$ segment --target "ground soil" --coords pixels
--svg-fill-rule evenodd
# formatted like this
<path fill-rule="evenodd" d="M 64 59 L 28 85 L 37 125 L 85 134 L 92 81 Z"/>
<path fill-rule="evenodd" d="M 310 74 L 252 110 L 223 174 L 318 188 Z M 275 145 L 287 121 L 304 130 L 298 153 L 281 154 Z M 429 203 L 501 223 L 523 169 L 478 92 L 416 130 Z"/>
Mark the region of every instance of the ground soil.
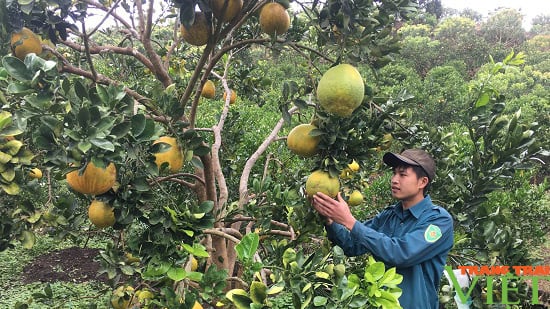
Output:
<path fill-rule="evenodd" d="M 80 283 L 90 281 L 106 281 L 106 275 L 98 276 L 100 265 L 95 259 L 99 253 L 99 249 L 72 247 L 70 248 L 53 251 L 37 257 L 24 267 L 21 280 L 25 284 L 33 282 L 46 282 L 50 283 L 58 281 Z"/>

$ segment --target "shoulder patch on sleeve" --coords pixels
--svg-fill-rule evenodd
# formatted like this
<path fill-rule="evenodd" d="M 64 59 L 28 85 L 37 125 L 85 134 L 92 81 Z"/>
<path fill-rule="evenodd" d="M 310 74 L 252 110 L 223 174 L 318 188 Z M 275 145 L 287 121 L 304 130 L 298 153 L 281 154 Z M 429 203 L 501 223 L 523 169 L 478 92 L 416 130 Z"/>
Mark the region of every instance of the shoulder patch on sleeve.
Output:
<path fill-rule="evenodd" d="M 430 243 L 432 243 L 438 240 L 442 235 L 440 228 L 438 226 L 431 224 L 426 228 L 424 235 L 425 240 Z"/>

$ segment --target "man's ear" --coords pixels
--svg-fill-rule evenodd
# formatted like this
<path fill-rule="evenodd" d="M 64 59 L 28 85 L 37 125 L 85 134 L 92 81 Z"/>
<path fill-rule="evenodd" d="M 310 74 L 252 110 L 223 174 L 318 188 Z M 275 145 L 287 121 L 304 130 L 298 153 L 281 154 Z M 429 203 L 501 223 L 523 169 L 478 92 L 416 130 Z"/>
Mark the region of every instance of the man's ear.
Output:
<path fill-rule="evenodd" d="M 422 188 L 425 188 L 429 183 L 429 178 L 427 177 L 421 177 L 420 181 L 421 181 Z"/>

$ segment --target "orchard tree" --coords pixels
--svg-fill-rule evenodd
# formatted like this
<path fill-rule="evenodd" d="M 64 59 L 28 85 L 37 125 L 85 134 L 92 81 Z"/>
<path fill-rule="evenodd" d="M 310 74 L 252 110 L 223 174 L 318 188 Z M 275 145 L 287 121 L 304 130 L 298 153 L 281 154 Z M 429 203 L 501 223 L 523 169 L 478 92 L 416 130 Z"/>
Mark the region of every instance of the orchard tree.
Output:
<path fill-rule="evenodd" d="M 140 285 L 155 286 L 157 305 L 173 308 L 189 308 L 199 298 L 214 305 L 229 287 L 239 287 L 251 295 L 231 294 L 232 302 L 266 304 L 266 286 L 272 285 L 274 293 L 291 284 L 294 306 L 306 307 L 314 296 L 333 286 L 335 293 L 342 293 L 343 268 L 316 278 L 316 267 L 342 262 L 341 252 L 326 251 L 305 260 L 303 253 L 291 254 L 297 242 L 322 226 L 311 226 L 315 217 L 301 189 L 305 175 L 317 168 L 337 177 L 354 159 L 364 165 L 376 152 L 388 147 L 388 133 L 394 129 L 392 111 L 407 94 L 388 100 L 377 97 L 368 83 L 354 112 L 338 116 L 319 106 L 315 95 L 318 81 L 329 67 L 342 63 L 352 64 L 364 72 L 379 69 L 391 61 L 390 54 L 399 50 L 393 26 L 416 9 L 411 0 L 300 2 L 175 0 L 171 1 L 7 1 L 5 27 L 11 35 L 11 55 L 4 56 L 0 76 L 2 110 L 9 111 L 9 133 L 1 132 L 2 147 L 9 143 L 26 146 L 35 154 L 33 160 L 14 160 L 20 152 L 10 147 L 9 170 L 7 183 L 24 185 L 29 179 L 28 170 L 37 166 L 44 171 L 48 190 L 47 211 L 33 210 L 20 226 L 2 221 L 3 238 L 32 238 L 32 227 L 39 222 L 77 231 L 82 225 L 83 208 L 97 228 L 112 226 L 121 239 L 102 253 L 104 270 L 115 284 L 122 274 L 139 275 Z M 303 82 L 283 82 L 276 106 L 258 106 L 280 110 L 281 116 L 262 137 L 263 142 L 246 154 L 245 165 L 228 179 L 227 150 L 235 146 L 230 133 L 234 105 L 245 100 L 251 88 L 268 87 L 253 84 L 241 85 L 240 76 L 249 76 L 259 50 L 269 54 L 264 60 L 275 62 L 279 55 L 294 54 L 306 72 Z M 319 153 L 310 162 L 311 171 L 287 171 L 275 181 L 271 180 L 273 165 L 270 150 L 290 123 L 311 121 L 317 128 L 312 135 L 320 136 Z M 323 300 L 339 308 L 353 302 L 375 306 L 397 299 L 399 276 L 389 272 L 379 287 L 383 293 L 369 298 L 367 292 Z M 212 127 L 197 127 L 202 111 L 198 104 L 206 97 L 223 98 L 223 105 Z M 116 289 L 112 305 L 128 302 L 129 288 Z M 367 272 L 386 272 L 382 263 L 369 259 Z M 279 238 L 263 245 L 262 256 L 258 250 L 259 232 L 264 237 L 274 235 Z M 284 272 L 270 275 L 263 267 L 269 263 L 283 267 Z M 372 291 L 373 282 L 356 281 L 358 290 Z M 3 207 L 9 218 L 21 211 Z M 261 119 L 249 119 L 250 130 Z M 125 238 L 123 231 L 132 231 L 134 236 Z M 140 256 L 136 265 L 132 254 Z"/>
<path fill-rule="evenodd" d="M 532 26 L 529 32 L 529 33 L 533 35 L 542 34 L 550 34 L 550 15 L 546 14 L 541 14 L 532 19 L 531 24 L 532 22 Z"/>
<path fill-rule="evenodd" d="M 492 52 L 492 56 L 498 59 L 504 58 L 508 54 L 510 50 L 517 50 L 525 40 L 525 31 L 522 26 L 523 17 L 520 12 L 514 9 L 502 9 L 495 12 L 489 17 L 487 21 L 481 24 L 480 34 L 484 37 L 486 42 L 491 46 Z"/>
<path fill-rule="evenodd" d="M 482 24 L 481 31 L 487 42 L 491 44 L 501 44 L 510 49 L 515 48 L 522 44 L 525 39 L 525 31 L 522 26 L 523 17 L 519 11 L 512 9 L 502 9 L 493 13 L 486 22 Z"/>
<path fill-rule="evenodd" d="M 462 60 L 466 63 L 468 71 L 473 77 L 475 69 L 488 61 L 489 47 L 486 41 L 481 37 L 476 29 L 476 25 L 474 21 L 468 18 L 462 17 L 449 17 L 440 22 L 434 30 L 434 38 L 439 41 L 442 45 L 447 47 L 443 50 L 445 61 Z"/>

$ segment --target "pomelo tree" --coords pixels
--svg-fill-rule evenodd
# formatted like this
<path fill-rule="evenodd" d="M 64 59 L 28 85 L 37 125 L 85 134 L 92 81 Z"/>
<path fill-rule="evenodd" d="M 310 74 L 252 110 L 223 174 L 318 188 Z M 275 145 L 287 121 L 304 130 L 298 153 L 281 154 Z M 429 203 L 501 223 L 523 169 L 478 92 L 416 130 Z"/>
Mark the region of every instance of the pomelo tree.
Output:
<path fill-rule="evenodd" d="M 88 1 L 67 2 L 61 1 L 8 1 L 6 27 L 10 33 L 26 27 L 42 38 L 41 55 L 30 53 L 21 59 L 10 55 L 3 57 L 0 78 L 3 108 L 13 113 L 13 132 L 1 135 L 3 144 L 10 135 L 21 141 L 36 155 L 30 163 L 21 161 L 14 166 L 13 182 L 26 183 L 29 179 L 24 172 L 36 166 L 45 171 L 49 196 L 45 211 L 31 210 L 32 218 L 20 225 L 4 224 L 3 231 L 7 238 L 31 233 L 31 227 L 40 220 L 63 229 L 78 229 L 84 222 L 71 210 L 80 209 L 82 213 L 91 200 L 112 205 L 115 215 L 114 231 L 132 230 L 136 234 L 103 253 L 104 269 L 115 282 L 121 274 L 134 275 L 137 269 L 125 257 L 124 250 L 140 256 L 140 280 L 164 283 L 158 304 L 172 308 L 190 306 L 199 296 L 203 301 L 214 302 L 230 287 L 253 288 L 254 293 L 232 297 L 232 302 L 266 303 L 262 292 L 269 284 L 277 287 L 304 273 L 314 274 L 315 268 L 328 263 L 325 258 L 313 264 L 300 253 L 289 260 L 287 250 L 296 246 L 297 239 L 322 226 L 310 226 L 314 215 L 302 190 L 307 175 L 314 169 L 322 169 L 336 178 L 352 159 L 362 162 L 380 151 L 384 135 L 393 129 L 391 118 L 395 103 L 408 98 L 406 94 L 390 101 L 376 97 L 376 92 L 367 83 L 356 110 L 343 116 L 332 114 L 320 107 L 316 98 L 317 83 L 331 66 L 343 63 L 358 67 L 364 75 L 392 61 L 389 54 L 399 49 L 393 26 L 415 10 L 412 1 L 392 0 L 376 1 L 278 2 L 277 16 L 265 16 L 259 12 L 269 1 L 190 1 L 106 2 Z M 247 153 L 245 163 L 228 177 L 227 146 L 235 141 L 228 139 L 228 122 L 232 120 L 231 92 L 243 100 L 255 94 L 248 90 L 263 85 L 247 85 L 239 75 L 245 58 L 257 62 L 258 50 L 269 54 L 261 60 L 276 63 L 277 57 L 292 54 L 306 73 L 302 82 L 283 82 L 273 106 L 258 106 L 280 112 L 280 116 L 269 124 L 271 129 L 261 133 L 263 141 Z M 287 172 L 293 181 L 281 183 L 272 179 L 271 153 L 290 123 L 313 122 L 318 128 L 313 134 L 321 136 L 319 153 L 309 161 L 309 170 Z M 80 177 L 92 165 L 96 168 L 116 167 L 116 183 L 106 192 L 67 190 L 67 174 L 77 172 Z M 203 86 L 215 81 L 221 106 L 212 126 L 205 128 L 198 125 L 202 115 L 210 112 L 201 108 Z M 296 306 L 307 305 L 318 290 L 303 287 L 293 300 Z M 180 147 L 181 154 L 169 157 L 184 160 L 182 169 L 173 170 L 182 162 L 167 161 L 160 164 L 154 159 Z M 258 235 L 279 237 L 264 247 L 273 256 L 257 254 Z M 282 261 L 285 270 L 281 276 L 269 277 L 263 266 Z M 312 278 L 317 289 L 325 289 L 330 277 Z M 380 262 L 370 261 L 370 272 L 386 272 Z M 385 279 L 391 291 L 399 279 L 390 272 Z M 108 181 L 98 176 L 80 186 L 89 187 Z M 201 260 L 201 272 L 190 270 L 193 258 Z M 375 304 L 384 302 L 384 297 L 359 300 Z M 11 48 L 23 47 L 24 39 L 14 39 Z M 178 145 L 162 141 L 160 136 L 171 136 Z M 291 17 L 291 25 L 280 11 L 281 6 Z M 341 280 L 343 271 L 339 265 L 336 279 Z M 250 131 L 259 119 L 249 119 Z M 358 287 L 365 289 L 371 284 L 358 282 Z M 273 25 L 281 15 L 283 26 Z M 269 25 L 269 31 L 261 27 L 262 20 Z M 341 253 L 335 260 L 342 264 Z M 284 205 L 299 205 L 295 209 Z"/>

